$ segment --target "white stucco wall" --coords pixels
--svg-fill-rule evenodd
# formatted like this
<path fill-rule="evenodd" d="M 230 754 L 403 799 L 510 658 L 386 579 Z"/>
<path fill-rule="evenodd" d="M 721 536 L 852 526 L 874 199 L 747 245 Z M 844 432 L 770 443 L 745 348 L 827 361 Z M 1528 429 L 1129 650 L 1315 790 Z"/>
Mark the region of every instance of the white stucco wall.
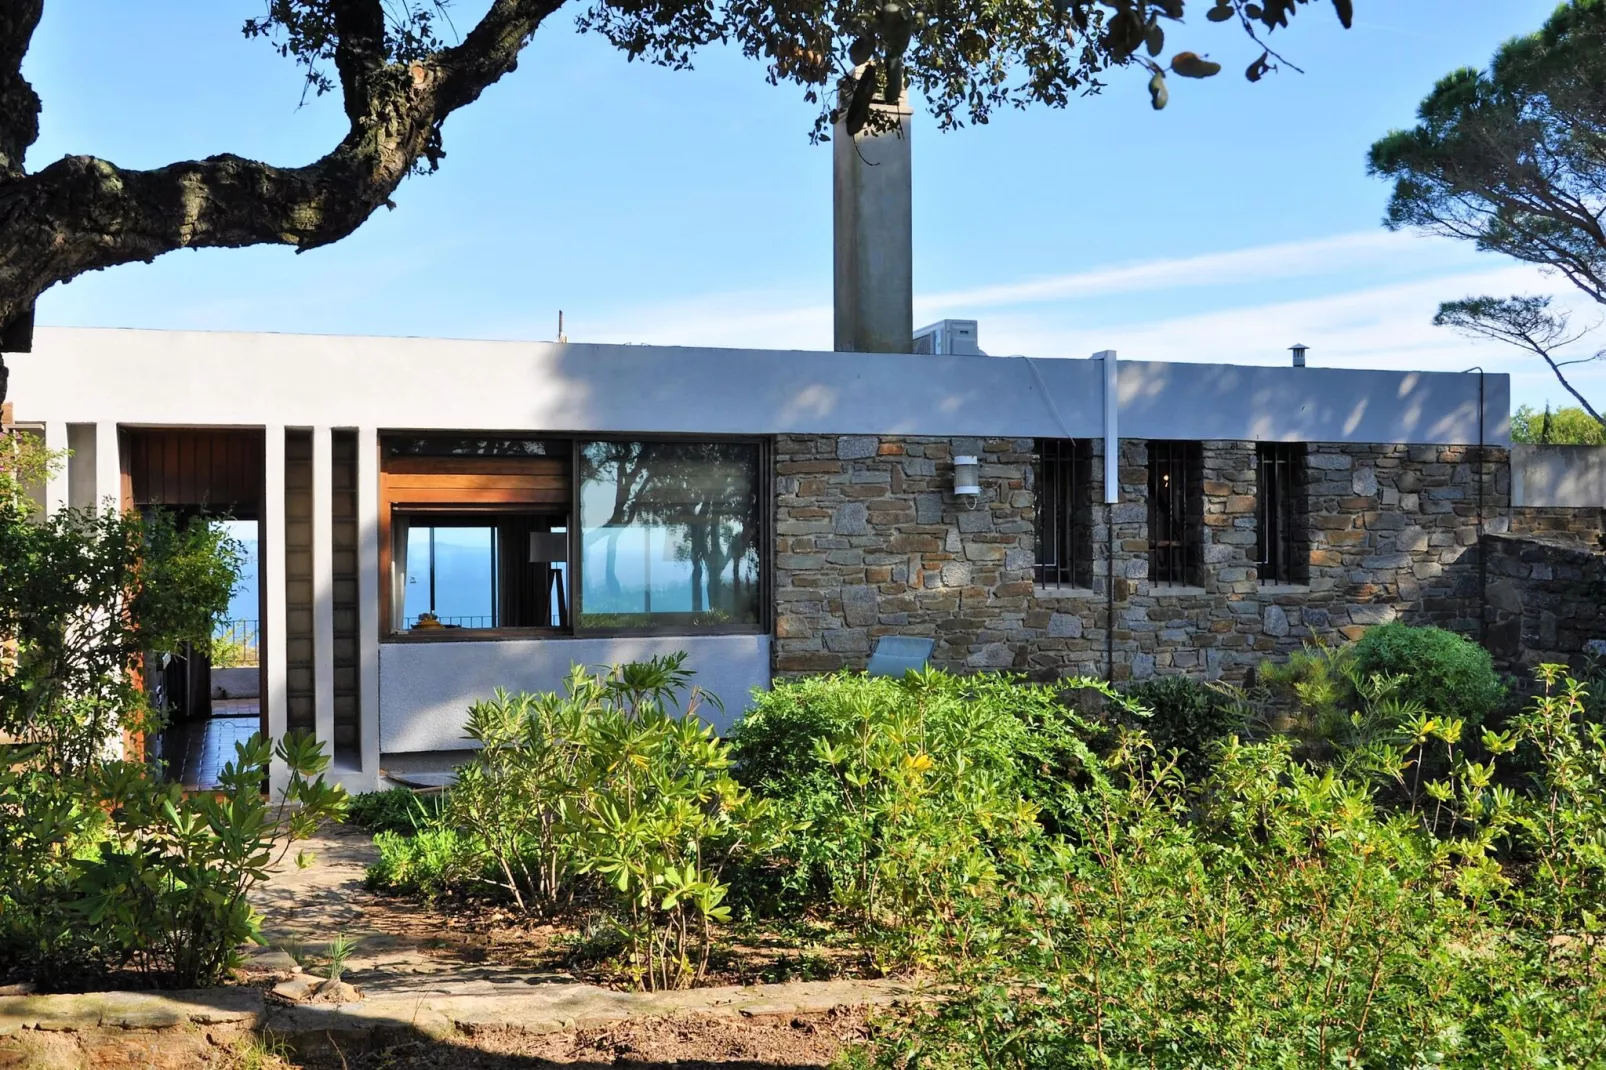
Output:
<path fill-rule="evenodd" d="M 1606 508 L 1606 446 L 1541 445 L 1519 444 L 1512 447 L 1512 505 L 1521 507 Z"/>
<path fill-rule="evenodd" d="M 913 355 L 78 328 L 39 328 L 33 352 L 9 359 L 19 420 L 215 425 L 750 434 L 800 433 L 1044 437 L 1081 437 L 1102 434 L 1102 367 L 1095 360 Z M 1141 438 L 1469 444 L 1478 442 L 1478 375 L 1131 361 L 1120 364 L 1120 434 Z M 1484 437 L 1490 446 L 1508 443 L 1509 378 L 1485 376 Z"/>
<path fill-rule="evenodd" d="M 700 712 L 722 732 L 744 711 L 751 690 L 769 687 L 770 641 L 766 635 L 713 635 L 685 637 L 631 637 L 604 639 L 566 639 L 381 643 L 379 655 L 379 691 L 380 751 L 387 753 L 472 749 L 462 733 L 470 703 L 492 696 L 496 688 L 529 692 L 558 690 L 574 662 L 601 667 L 685 650 L 697 685 L 722 700 L 724 712 L 706 704 Z"/>

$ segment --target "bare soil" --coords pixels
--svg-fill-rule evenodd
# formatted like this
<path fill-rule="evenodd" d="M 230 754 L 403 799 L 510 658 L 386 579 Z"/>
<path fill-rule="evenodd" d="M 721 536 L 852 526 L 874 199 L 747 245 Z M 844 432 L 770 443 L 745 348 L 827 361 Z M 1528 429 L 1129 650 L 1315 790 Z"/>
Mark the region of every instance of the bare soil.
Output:
<path fill-rule="evenodd" d="M 332 937 L 342 932 L 358 941 L 345 975 L 364 992 L 423 991 L 434 979 L 470 982 L 529 984 L 577 981 L 624 989 L 632 988 L 632 979 L 616 955 L 600 917 L 581 908 L 555 921 L 536 921 L 490 903 L 447 900 L 434 903 L 373 892 L 364 885 L 365 870 L 377 857 L 370 834 L 350 826 L 328 825 L 306 845 L 317 860 L 306 870 L 285 865 L 252 894 L 271 945 L 315 963 Z M 861 952 L 846 946 L 828 926 L 801 921 L 793 926 L 727 927 L 703 983 L 708 985 L 747 984 L 878 976 Z"/>

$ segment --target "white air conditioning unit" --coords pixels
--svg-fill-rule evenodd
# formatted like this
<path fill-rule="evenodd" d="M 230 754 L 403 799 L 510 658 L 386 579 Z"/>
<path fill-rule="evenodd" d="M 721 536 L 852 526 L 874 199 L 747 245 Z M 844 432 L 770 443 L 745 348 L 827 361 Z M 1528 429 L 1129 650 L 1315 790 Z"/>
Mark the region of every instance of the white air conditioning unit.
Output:
<path fill-rule="evenodd" d="M 914 334 L 912 352 L 917 354 L 940 355 L 985 355 L 979 347 L 978 323 L 974 320 L 945 319 L 919 329 Z"/>

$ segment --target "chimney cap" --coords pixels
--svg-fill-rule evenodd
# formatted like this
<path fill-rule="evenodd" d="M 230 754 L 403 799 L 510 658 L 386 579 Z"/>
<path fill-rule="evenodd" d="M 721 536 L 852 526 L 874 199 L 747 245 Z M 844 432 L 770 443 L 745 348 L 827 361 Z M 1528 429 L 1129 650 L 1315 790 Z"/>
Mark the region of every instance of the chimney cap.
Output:
<path fill-rule="evenodd" d="M 1301 343 L 1296 343 L 1289 348 L 1293 356 L 1293 366 L 1298 367 L 1304 367 L 1306 363 L 1306 357 L 1309 347 Z"/>

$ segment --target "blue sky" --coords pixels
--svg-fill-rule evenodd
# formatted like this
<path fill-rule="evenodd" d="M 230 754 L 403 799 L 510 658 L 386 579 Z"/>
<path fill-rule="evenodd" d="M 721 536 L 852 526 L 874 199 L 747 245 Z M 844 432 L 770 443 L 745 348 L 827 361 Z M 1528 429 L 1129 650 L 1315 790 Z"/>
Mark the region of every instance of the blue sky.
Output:
<path fill-rule="evenodd" d="M 1388 188 L 1364 175 L 1365 148 L 1388 128 L 1407 124 L 1434 79 L 1459 65 L 1483 63 L 1501 40 L 1540 25 L 1553 0 L 1359 0 L 1355 28 L 1345 33 L 1324 4 L 1303 13 L 1278 45 L 1306 74 L 1284 71 L 1252 86 L 1236 74 L 1256 53 L 1234 32 L 1202 22 L 1171 37 L 1226 64 L 1221 78 L 1174 85 L 1168 109 L 1152 113 L 1139 72 L 1114 72 L 1104 93 L 1065 108 L 998 115 L 990 125 L 942 135 L 925 117 L 914 128 L 916 318 L 976 317 L 987 351 L 1073 358 L 1112 347 L 1128 358 L 1282 363 L 1292 342 L 1309 344 L 1312 364 L 1512 371 L 1517 401 L 1563 403 L 1562 393 L 1536 361 L 1429 326 L 1437 301 L 1479 292 L 1571 292 L 1563 282 L 1450 242 L 1386 234 L 1379 225 Z M 830 346 L 830 148 L 807 143 L 813 111 L 795 87 L 768 87 L 758 66 L 716 48 L 687 73 L 630 64 L 598 38 L 576 35 L 568 8 L 539 32 L 519 69 L 447 123 L 442 172 L 405 182 L 395 202 L 346 242 L 301 256 L 279 249 L 186 252 L 85 277 L 48 293 L 39 306 L 44 324 L 550 339 L 561 307 L 573 340 L 826 348 Z M 94 153 L 134 167 L 227 151 L 293 164 L 314 158 L 337 140 L 344 120 L 333 96 L 303 105 L 296 68 L 239 31 L 261 0 L 51 0 L 25 67 L 44 100 L 43 135 L 28 157 L 35 168 L 67 152 Z M 1606 399 L 1606 366 L 1577 377 L 1597 400 Z"/>

